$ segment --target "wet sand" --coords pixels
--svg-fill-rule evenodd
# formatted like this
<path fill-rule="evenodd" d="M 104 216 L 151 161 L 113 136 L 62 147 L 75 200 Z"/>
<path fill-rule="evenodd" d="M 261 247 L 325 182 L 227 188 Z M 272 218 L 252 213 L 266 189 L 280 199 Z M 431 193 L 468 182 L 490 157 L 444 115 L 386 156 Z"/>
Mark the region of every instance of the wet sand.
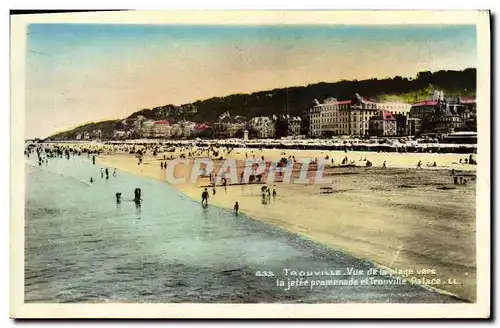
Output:
<path fill-rule="evenodd" d="M 313 184 L 275 183 L 269 186 L 277 190 L 277 198 L 269 197 L 263 205 L 259 184 L 218 186 L 214 196 L 210 187 L 209 203 L 231 209 L 237 200 L 240 205 L 240 211 L 254 218 L 283 228 L 362 259 L 367 259 L 381 266 L 395 271 L 404 270 L 410 281 L 453 294 L 467 301 L 476 301 L 475 214 L 475 181 L 470 181 L 465 185 L 454 185 L 449 170 L 476 170 L 474 165 L 459 164 L 459 159 L 467 156 L 462 154 L 404 154 L 359 152 L 295 151 L 267 150 L 262 151 L 237 149 L 225 157 L 237 159 L 238 170 L 243 170 L 246 151 L 249 158 L 263 156 L 267 160 L 296 155 L 297 160 L 304 157 L 321 158 L 327 155 L 337 164 L 346 156 L 360 167 L 333 167 L 325 169 L 324 177 L 332 180 L 327 186 L 332 188 L 333 194 L 320 194 L 321 185 Z M 161 153 L 157 157 L 143 156 L 143 165 L 137 165 L 137 158 L 128 154 L 101 155 L 97 160 L 105 165 L 135 174 L 166 181 L 165 171 L 160 169 Z M 174 185 L 177 189 L 193 199 L 199 199 L 204 186 L 209 184 L 209 178 L 200 178 L 194 183 L 186 183 Z M 176 165 L 175 177 L 189 177 L 191 166 Z M 366 157 L 374 164 L 369 169 L 359 160 Z M 300 163 L 295 165 L 292 181 L 299 176 Z M 415 167 L 418 160 L 422 161 L 423 169 L 418 171 Z M 217 173 L 222 161 L 216 161 L 214 171 Z M 438 165 L 437 169 L 425 166 L 435 161 Z M 382 169 L 381 165 L 385 159 L 388 168 Z M 425 274 L 419 270 L 428 270 Z"/>

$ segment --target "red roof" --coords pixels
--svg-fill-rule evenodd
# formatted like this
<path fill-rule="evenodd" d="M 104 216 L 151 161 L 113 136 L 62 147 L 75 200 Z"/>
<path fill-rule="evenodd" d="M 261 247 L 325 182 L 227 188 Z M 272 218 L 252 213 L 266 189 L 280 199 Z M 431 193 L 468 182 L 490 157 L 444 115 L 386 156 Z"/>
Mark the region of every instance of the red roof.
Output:
<path fill-rule="evenodd" d="M 421 102 L 411 105 L 414 106 L 435 106 L 439 105 L 439 101 L 435 100 L 428 100 Z"/>
<path fill-rule="evenodd" d="M 395 118 L 391 112 L 389 111 L 385 111 L 384 109 L 381 113 L 382 120 L 395 120 Z"/>
<path fill-rule="evenodd" d="M 194 129 L 199 130 L 207 129 L 210 127 L 206 124 L 202 123 L 200 124 L 196 124 L 194 127 Z"/>
<path fill-rule="evenodd" d="M 163 121 L 157 121 L 153 124 L 162 124 L 169 125 L 169 122 L 165 120 Z"/>
<path fill-rule="evenodd" d="M 466 104 L 471 104 L 476 103 L 476 99 L 472 97 L 461 97 L 461 103 Z"/>
<path fill-rule="evenodd" d="M 346 100 L 344 101 L 339 101 L 337 104 L 341 105 L 346 104 L 351 104 L 352 100 Z"/>
<path fill-rule="evenodd" d="M 365 103 L 374 103 L 374 101 L 368 99 L 363 97 L 361 97 L 361 101 Z"/>

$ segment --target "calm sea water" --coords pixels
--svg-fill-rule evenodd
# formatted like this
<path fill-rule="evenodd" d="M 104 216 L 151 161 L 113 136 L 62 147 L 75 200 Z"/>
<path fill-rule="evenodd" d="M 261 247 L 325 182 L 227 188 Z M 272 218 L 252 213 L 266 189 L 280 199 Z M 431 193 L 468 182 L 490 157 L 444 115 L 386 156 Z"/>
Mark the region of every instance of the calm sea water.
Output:
<path fill-rule="evenodd" d="M 367 271 L 373 265 L 340 252 L 332 250 L 282 230 L 214 206 L 202 208 L 200 204 L 180 194 L 163 182 L 135 176 L 121 172 L 107 180 L 100 177 L 101 166 L 92 164 L 87 158 L 77 157 L 70 159 L 53 159 L 41 167 L 26 161 L 25 260 L 25 302 L 218 302 L 222 303 L 293 302 L 456 302 L 452 299 L 413 285 L 353 286 L 292 287 L 289 291 L 277 286 L 276 277 L 256 277 L 256 271 L 271 271 L 282 277 L 284 269 L 317 270 L 333 270 L 351 267 Z M 133 190 L 141 187 L 143 201 L 140 209 L 132 202 Z M 122 203 L 118 205 L 115 199 L 115 192 L 122 192 Z M 88 181 L 92 175 L 96 180 L 92 185 Z M 323 276 L 318 279 L 326 280 L 333 278 Z M 393 279 L 385 276 L 376 279 Z M 279 278 L 287 284 L 286 277 Z"/>

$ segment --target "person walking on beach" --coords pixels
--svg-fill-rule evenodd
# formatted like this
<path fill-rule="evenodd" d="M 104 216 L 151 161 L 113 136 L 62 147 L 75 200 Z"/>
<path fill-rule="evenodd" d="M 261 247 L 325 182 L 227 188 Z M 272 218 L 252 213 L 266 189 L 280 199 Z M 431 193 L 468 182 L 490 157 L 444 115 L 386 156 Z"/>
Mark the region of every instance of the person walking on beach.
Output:
<path fill-rule="evenodd" d="M 93 165 L 95 165 L 95 156 L 92 157 Z"/>
<path fill-rule="evenodd" d="M 213 192 L 213 197 L 216 193 L 216 191 L 215 182 L 212 186 Z"/>
<path fill-rule="evenodd" d="M 382 168 L 386 168 L 386 161 L 384 161 L 382 167 Z"/>
<path fill-rule="evenodd" d="M 238 214 L 239 208 L 239 204 L 237 200 L 234 205 L 234 211 L 237 216 Z"/>
<path fill-rule="evenodd" d="M 106 179 L 109 179 L 109 171 L 107 167 L 105 170 Z"/>
<path fill-rule="evenodd" d="M 273 193 L 272 191 L 273 199 L 274 201 L 277 195 L 276 189 L 274 187 L 273 189 Z"/>
<path fill-rule="evenodd" d="M 417 165 L 417 169 L 422 169 L 421 162 L 421 160 L 419 160 Z"/>
<path fill-rule="evenodd" d="M 202 193 L 202 205 L 208 205 L 208 202 L 209 194 L 207 190 L 207 189 L 206 187 Z"/>

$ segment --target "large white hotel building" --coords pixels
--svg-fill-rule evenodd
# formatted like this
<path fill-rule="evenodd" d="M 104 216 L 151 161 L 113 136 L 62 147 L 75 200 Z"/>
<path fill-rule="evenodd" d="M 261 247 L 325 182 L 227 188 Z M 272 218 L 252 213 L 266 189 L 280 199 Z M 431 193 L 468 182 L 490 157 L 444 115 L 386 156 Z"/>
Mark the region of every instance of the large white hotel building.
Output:
<path fill-rule="evenodd" d="M 359 136 L 363 137 L 368 135 L 369 127 L 369 120 L 373 117 L 380 115 L 381 111 L 387 111 L 393 114 L 399 114 L 407 116 L 411 109 L 411 105 L 407 103 L 397 102 L 374 102 L 366 99 L 356 94 L 352 100 L 340 101 L 334 98 L 328 98 L 321 105 L 317 100 L 310 112 L 310 136 L 319 137 L 326 134 L 337 135 Z"/>

